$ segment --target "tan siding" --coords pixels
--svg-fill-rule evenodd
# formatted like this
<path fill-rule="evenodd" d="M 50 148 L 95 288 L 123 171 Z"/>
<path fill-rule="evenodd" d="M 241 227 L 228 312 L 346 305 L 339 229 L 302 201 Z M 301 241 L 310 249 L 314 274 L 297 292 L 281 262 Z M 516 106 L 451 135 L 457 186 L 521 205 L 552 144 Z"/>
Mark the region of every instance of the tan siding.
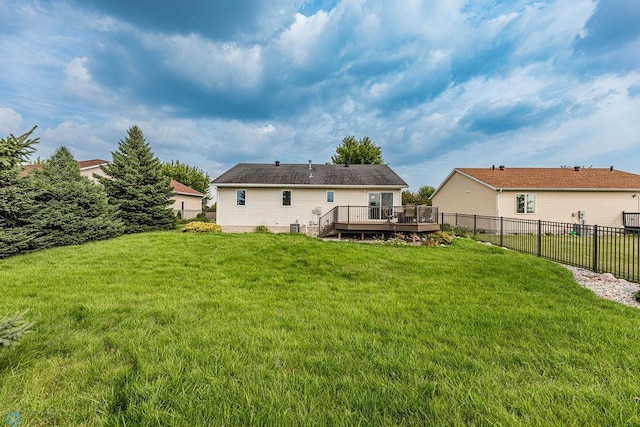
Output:
<path fill-rule="evenodd" d="M 87 177 L 92 180 L 92 181 L 97 182 L 97 180 L 94 176 L 94 174 L 97 175 L 104 177 L 108 175 L 98 166 L 88 168 L 80 171 L 80 174 Z"/>
<path fill-rule="evenodd" d="M 632 191 L 593 192 L 583 191 L 510 191 L 501 193 L 502 216 L 509 217 L 570 223 L 579 223 L 578 211 L 583 210 L 585 214 L 584 220 L 586 224 L 616 227 L 622 227 L 622 211 L 633 212 L 638 212 L 638 196 L 634 198 Z M 516 207 L 515 196 L 522 193 L 531 194 L 536 194 L 536 214 L 515 214 Z"/>
<path fill-rule="evenodd" d="M 455 171 L 447 182 L 439 189 L 432 199 L 432 205 L 438 207 L 440 212 L 445 213 L 478 214 L 477 215 L 497 216 L 499 214 L 496 204 L 497 192 Z"/>
<path fill-rule="evenodd" d="M 175 201 L 170 207 L 177 215 L 178 211 L 183 219 L 188 219 L 195 218 L 198 214 L 202 212 L 202 198 L 198 196 L 192 196 L 177 194 L 173 198 Z M 184 202 L 184 206 L 183 208 L 182 202 Z"/>
<path fill-rule="evenodd" d="M 303 233 L 305 229 L 314 231 L 320 216 L 311 213 L 316 207 L 320 207 L 324 215 L 336 206 L 367 206 L 368 200 L 368 193 L 372 191 L 394 192 L 394 205 L 401 205 L 401 190 L 359 189 L 334 189 L 334 203 L 326 203 L 326 188 L 243 188 L 219 188 L 217 194 L 217 223 L 222 226 L 223 231 L 251 231 L 256 225 L 265 225 L 275 232 L 284 231 L 289 231 L 289 225 L 298 222 Z M 292 190 L 292 206 L 288 207 L 281 206 L 281 190 Z M 246 206 L 236 206 L 236 193 L 238 189 L 246 189 Z"/>

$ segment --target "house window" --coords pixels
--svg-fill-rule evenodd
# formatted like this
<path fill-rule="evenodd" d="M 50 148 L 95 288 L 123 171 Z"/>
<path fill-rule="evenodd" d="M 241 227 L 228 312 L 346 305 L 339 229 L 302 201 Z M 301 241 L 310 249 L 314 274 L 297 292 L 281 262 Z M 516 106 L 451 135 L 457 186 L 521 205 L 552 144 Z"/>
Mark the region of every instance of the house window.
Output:
<path fill-rule="evenodd" d="M 536 214 L 536 194 L 516 194 L 516 213 L 523 214 Z"/>
<path fill-rule="evenodd" d="M 326 202 L 329 203 L 334 203 L 334 191 L 327 191 L 326 194 Z"/>
<path fill-rule="evenodd" d="M 291 206 L 292 204 L 292 191 L 290 190 L 282 190 L 282 206 Z"/>
<path fill-rule="evenodd" d="M 246 190 L 236 190 L 236 205 L 239 206 L 244 206 L 246 203 Z"/>

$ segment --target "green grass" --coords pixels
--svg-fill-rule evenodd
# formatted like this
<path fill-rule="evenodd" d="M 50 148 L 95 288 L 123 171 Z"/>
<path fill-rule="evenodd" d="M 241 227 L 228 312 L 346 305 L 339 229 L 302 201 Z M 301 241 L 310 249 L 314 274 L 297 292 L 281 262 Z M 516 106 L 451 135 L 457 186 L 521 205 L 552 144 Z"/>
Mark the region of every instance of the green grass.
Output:
<path fill-rule="evenodd" d="M 601 299 L 574 283 L 568 270 L 544 260 L 458 238 L 451 247 L 421 247 L 325 242 L 298 235 L 247 234 L 237 235 L 166 232 L 126 236 L 107 241 L 50 250 L 0 261 L 0 315 L 30 309 L 27 318 L 36 322 L 35 330 L 16 348 L 0 351 L 0 422 L 9 411 L 20 411 L 24 425 L 562 425 L 640 425 L 640 311 Z"/>
<path fill-rule="evenodd" d="M 600 272 L 611 272 L 617 276 L 633 281 L 640 282 L 640 234 L 620 234 L 599 236 L 597 240 L 598 252 L 596 268 Z M 540 242 L 542 246 L 540 253 L 542 257 L 563 263 L 580 266 L 584 268 L 594 269 L 594 236 L 582 236 L 545 234 L 541 237 Z M 538 236 L 533 234 L 505 234 L 502 238 L 503 246 L 527 253 L 538 254 Z M 486 241 L 500 245 L 500 236 L 496 234 L 479 234 L 474 237 L 478 240 Z"/>

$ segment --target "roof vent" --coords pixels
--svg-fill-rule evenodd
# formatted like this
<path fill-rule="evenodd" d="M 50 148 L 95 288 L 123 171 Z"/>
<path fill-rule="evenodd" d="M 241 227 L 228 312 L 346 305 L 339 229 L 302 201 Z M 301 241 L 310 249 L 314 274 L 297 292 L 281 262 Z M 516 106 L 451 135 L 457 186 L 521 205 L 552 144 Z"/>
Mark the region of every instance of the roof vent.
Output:
<path fill-rule="evenodd" d="M 495 165 L 492 165 L 492 170 L 495 170 Z"/>
<path fill-rule="evenodd" d="M 312 170 L 312 160 L 309 160 L 308 163 L 309 164 L 308 169 L 311 170 Z"/>
<path fill-rule="evenodd" d="M 344 164 L 344 167 L 349 167 L 349 165 L 346 161 Z"/>
<path fill-rule="evenodd" d="M 276 160 L 275 162 L 275 166 L 280 166 L 280 161 Z"/>
<path fill-rule="evenodd" d="M 610 166 L 610 172 L 613 172 L 614 168 L 613 166 Z"/>
<path fill-rule="evenodd" d="M 576 172 L 580 171 L 581 167 L 579 166 L 574 166 L 573 170 L 574 168 L 574 172 L 575 170 Z"/>
<path fill-rule="evenodd" d="M 505 170 L 505 166 L 504 165 L 500 165 L 499 168 L 500 171 L 504 171 Z"/>

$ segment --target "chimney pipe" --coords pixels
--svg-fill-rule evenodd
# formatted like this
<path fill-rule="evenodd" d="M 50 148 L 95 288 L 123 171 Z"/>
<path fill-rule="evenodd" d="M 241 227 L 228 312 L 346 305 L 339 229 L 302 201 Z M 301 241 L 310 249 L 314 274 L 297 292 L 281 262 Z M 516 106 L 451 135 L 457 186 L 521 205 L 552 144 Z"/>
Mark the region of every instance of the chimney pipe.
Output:
<path fill-rule="evenodd" d="M 495 170 L 495 165 L 496 164 L 492 165 L 492 170 Z"/>
<path fill-rule="evenodd" d="M 308 164 L 309 164 L 308 169 L 311 170 L 312 170 L 312 161 L 310 160 L 309 159 Z"/>
<path fill-rule="evenodd" d="M 613 172 L 614 168 L 613 166 L 610 166 L 610 172 Z"/>

